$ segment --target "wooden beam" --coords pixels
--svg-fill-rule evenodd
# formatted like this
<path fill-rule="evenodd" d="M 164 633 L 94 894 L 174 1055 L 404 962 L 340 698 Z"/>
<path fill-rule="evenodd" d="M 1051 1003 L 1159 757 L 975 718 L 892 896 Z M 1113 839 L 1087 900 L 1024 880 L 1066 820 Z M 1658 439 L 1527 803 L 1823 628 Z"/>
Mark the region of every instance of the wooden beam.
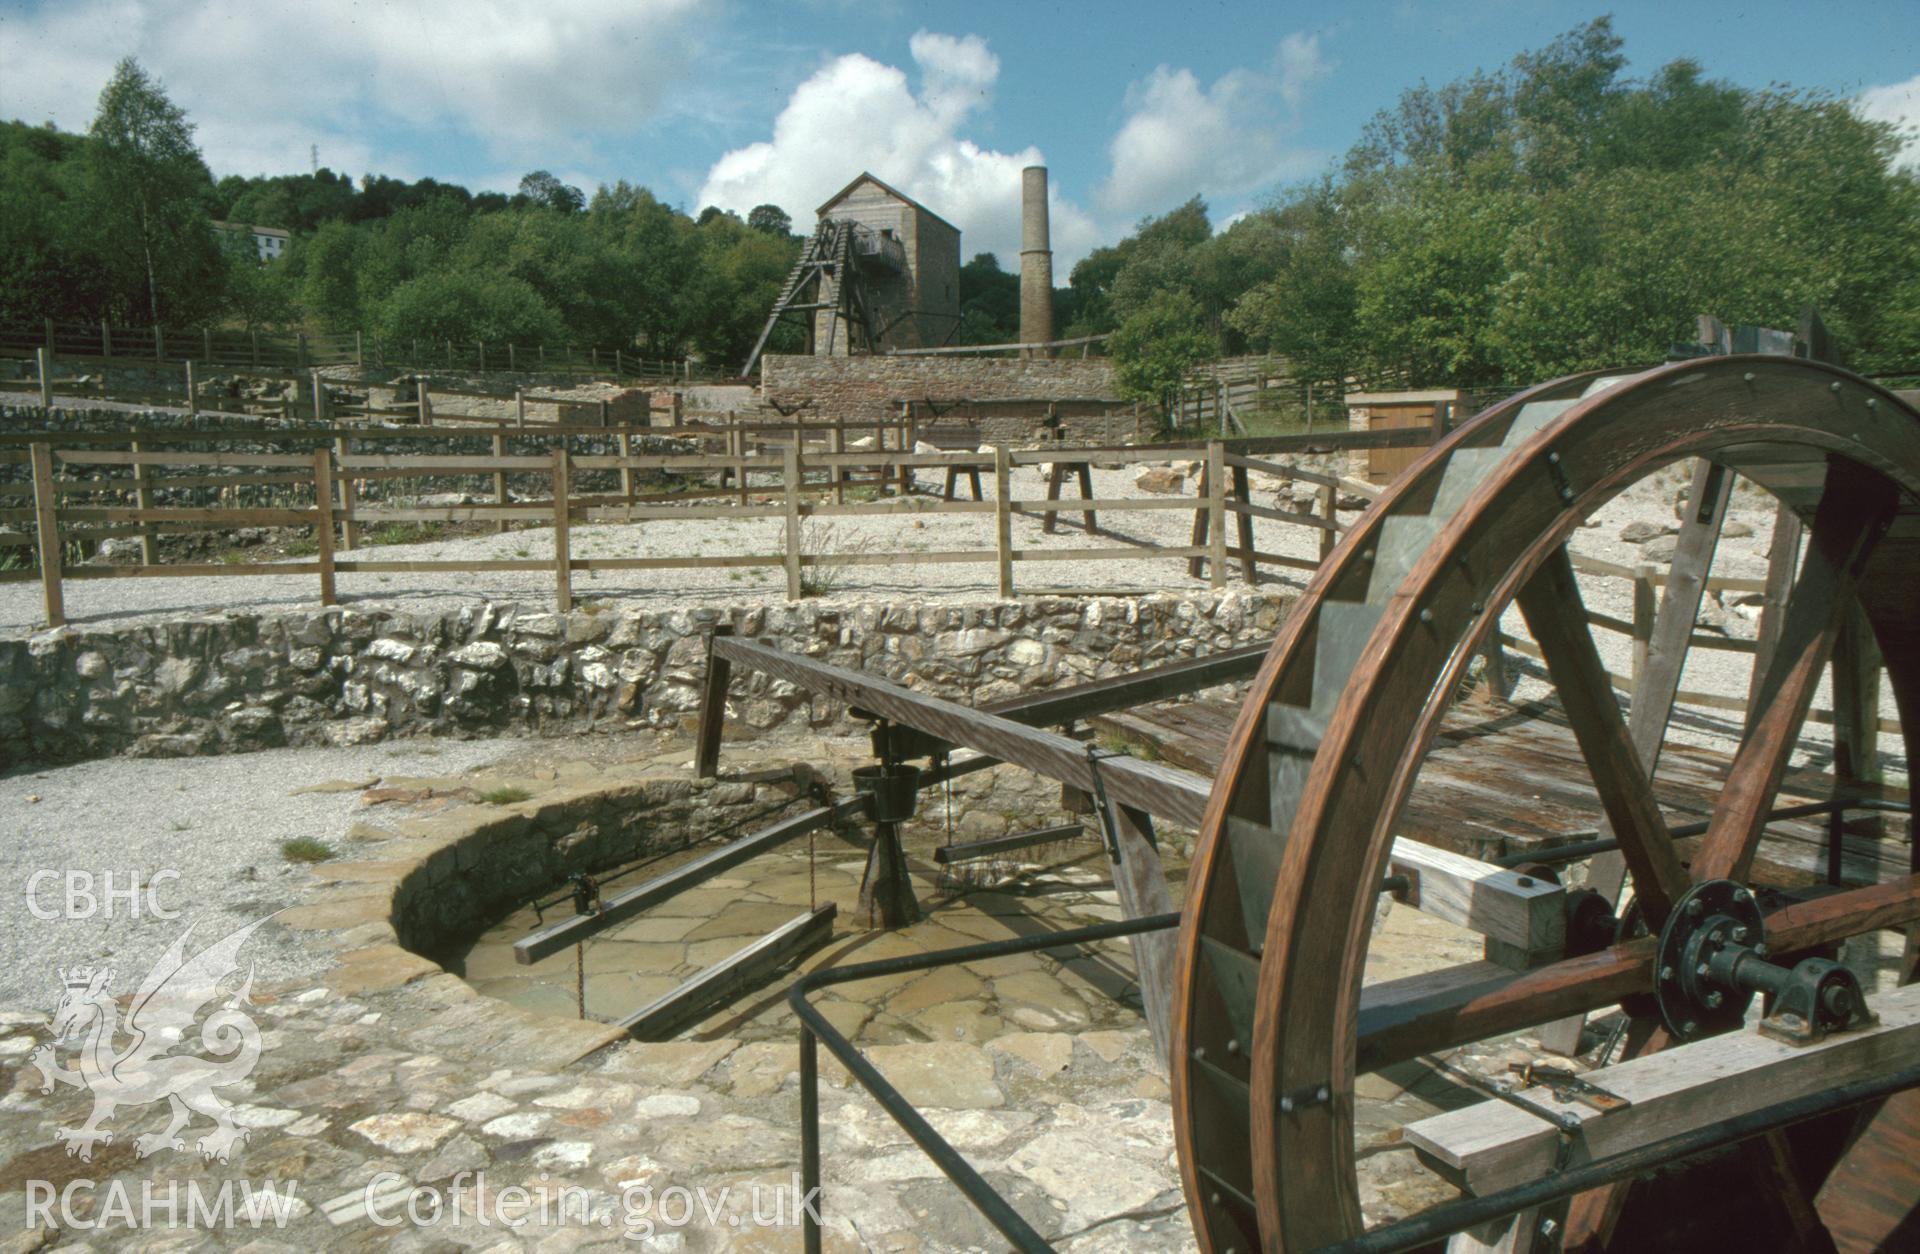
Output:
<path fill-rule="evenodd" d="M 43 606 L 48 628 L 59 627 L 66 623 L 63 604 L 61 545 L 59 534 L 50 445 L 35 442 L 30 448 L 33 493 L 40 576 L 43 594 Z"/>
<path fill-rule="evenodd" d="M 731 624 L 715 624 L 707 640 L 707 664 L 698 723 L 695 762 L 695 778 L 711 778 L 716 775 L 726 710 L 726 697 L 730 682 L 731 661 L 715 649 L 716 640 L 732 635 Z"/>
<path fill-rule="evenodd" d="M 1111 851 L 1113 883 L 1124 915 L 1132 920 L 1176 911 L 1155 842 L 1152 815 L 1138 808 L 1116 804 L 1109 795 L 1108 806 L 1115 844 Z M 1145 1015 L 1162 1070 L 1169 1066 L 1178 935 L 1173 929 L 1129 936 Z"/>
<path fill-rule="evenodd" d="M 514 944 L 515 963 L 527 966 L 628 919 L 751 858 L 834 822 L 866 814 L 871 801 L 864 793 L 832 805 L 811 809 L 728 843 L 675 870 L 659 876 L 604 902 L 599 912 L 571 917 L 533 932 Z"/>
<path fill-rule="evenodd" d="M 1394 839 L 1389 856 L 1390 873 L 1409 876 L 1411 886 L 1395 898 L 1426 913 L 1475 931 L 1488 939 L 1488 957 L 1503 967 L 1525 969 L 1561 957 L 1565 946 L 1565 891 L 1559 884 L 1404 838 Z"/>
<path fill-rule="evenodd" d="M 663 1040 L 745 991 L 758 985 L 785 965 L 796 960 L 831 939 L 836 906 L 831 902 L 802 914 L 705 970 L 616 1024 L 641 1041 Z"/>
<path fill-rule="evenodd" d="M 1580 1121 L 1582 1130 L 1573 1147 L 1572 1163 L 1600 1158 L 1892 1069 L 1920 1052 L 1920 987 L 1905 987 L 1873 999 L 1880 1024 L 1833 1035 L 1813 1045 L 1795 1046 L 1745 1029 L 1688 1045 L 1678 1046 L 1585 1074 L 1583 1079 L 1627 1100 L 1631 1104 L 1603 1113 L 1579 1102 L 1563 1102 L 1544 1086 L 1522 1090 L 1525 1099 Z M 1417 1121 L 1405 1129 L 1405 1139 L 1471 1191 L 1482 1195 L 1539 1177 L 1555 1167 L 1560 1134 L 1548 1120 L 1511 1104 L 1492 1101 Z"/>
<path fill-rule="evenodd" d="M 1013 719 L 915 692 L 875 676 L 839 668 L 755 642 L 729 638 L 714 645 L 736 662 L 957 746 L 969 747 L 1081 789 L 1092 789 L 1093 777 L 1085 745 L 1074 739 L 1029 727 Z M 1197 826 L 1213 781 L 1156 763 L 1121 756 L 1103 761 L 1101 769 L 1108 795 L 1117 802 L 1187 826 Z"/>
<path fill-rule="evenodd" d="M 1436 1050 L 1519 1030 L 1562 1017 L 1616 1004 L 1622 996 L 1651 989 L 1655 941 L 1642 937 L 1601 951 L 1524 972 L 1505 971 L 1489 963 L 1470 964 L 1368 986 L 1362 993 L 1358 1030 L 1358 1071 L 1371 1071 Z M 1920 919 L 1920 875 L 1888 883 L 1834 894 L 1774 911 L 1764 921 L 1774 953 L 1792 953 Z"/>
<path fill-rule="evenodd" d="M 937 864 L 948 865 L 990 858 L 1040 845 L 1076 840 L 1084 835 L 1085 825 L 1076 822 L 967 842 L 948 844 L 934 849 L 934 860 Z"/>

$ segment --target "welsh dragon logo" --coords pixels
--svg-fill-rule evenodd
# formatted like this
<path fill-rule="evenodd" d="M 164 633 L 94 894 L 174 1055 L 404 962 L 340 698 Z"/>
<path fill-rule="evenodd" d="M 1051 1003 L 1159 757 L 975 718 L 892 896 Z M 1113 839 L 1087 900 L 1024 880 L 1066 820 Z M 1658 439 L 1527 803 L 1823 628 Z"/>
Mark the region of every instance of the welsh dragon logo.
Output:
<path fill-rule="evenodd" d="M 239 970 L 238 952 L 266 917 L 187 957 L 187 942 L 195 927 L 191 923 L 153 967 L 129 1001 L 124 1027 L 112 993 L 113 970 L 83 967 L 58 971 L 65 989 L 53 1022 L 56 1044 L 40 1046 L 28 1060 L 43 1073 L 42 1093 L 51 1093 L 58 1082 L 92 1091 L 95 1105 L 83 1128 L 56 1130 L 68 1153 L 90 1162 L 97 1144 L 111 1144 L 114 1132 L 101 1126 L 120 1108 L 168 1101 L 173 1116 L 165 1129 L 136 1137 L 135 1146 L 142 1159 L 162 1149 L 186 1150 L 182 1132 L 197 1111 L 216 1125 L 196 1142 L 205 1159 L 226 1162 L 233 1147 L 247 1139 L 248 1131 L 234 1126 L 228 1104 L 213 1091 L 249 1076 L 261 1054 L 260 1029 L 246 1012 L 254 973 L 250 962 L 243 982 L 200 1025 L 199 1046 L 215 1058 L 173 1052 L 228 978 Z M 62 1067 L 57 1060 L 57 1047 L 77 1045 L 76 1068 Z M 122 1049 L 115 1044 L 120 1036 L 132 1038 Z"/>

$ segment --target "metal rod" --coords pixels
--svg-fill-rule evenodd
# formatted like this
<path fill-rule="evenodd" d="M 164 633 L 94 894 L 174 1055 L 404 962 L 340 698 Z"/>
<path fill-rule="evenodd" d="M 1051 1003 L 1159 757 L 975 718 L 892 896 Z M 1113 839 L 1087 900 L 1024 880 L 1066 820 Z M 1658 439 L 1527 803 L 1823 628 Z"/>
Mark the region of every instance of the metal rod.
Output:
<path fill-rule="evenodd" d="M 1387 1254 L 1415 1249 L 1491 1220 L 1547 1204 L 1631 1176 L 1709 1153 L 1788 1125 L 1881 1098 L 1920 1084 L 1920 1065 L 1886 1075 L 1862 1080 L 1748 1113 L 1574 1167 L 1488 1195 L 1447 1203 L 1399 1222 L 1323 1248 L 1318 1254 Z"/>
<path fill-rule="evenodd" d="M 1166 913 L 1113 923 L 979 944 L 931 953 L 813 971 L 801 977 L 789 988 L 788 1001 L 802 1025 L 801 1049 L 803 1188 L 817 1185 L 818 1123 L 817 1066 L 809 1072 L 808 1061 L 813 1041 L 820 1041 L 990 1223 L 1020 1251 L 1049 1251 L 1053 1247 L 1002 1198 L 848 1039 L 807 1000 L 811 992 L 831 985 L 1024 953 L 1080 945 L 1178 927 L 1181 915 Z M 818 1214 L 806 1208 L 802 1208 L 807 1251 L 820 1250 Z M 810 1179 L 805 1174 L 810 1145 L 816 1174 Z"/>
<path fill-rule="evenodd" d="M 803 1218 L 805 1254 L 821 1254 L 821 1233 L 817 1215 L 824 1198 L 821 1189 L 820 1160 L 817 1042 L 813 1033 L 803 1027 L 800 1035 L 799 1056 L 799 1075 L 801 1092 L 802 1148 L 802 1196 L 799 1200 L 799 1209 Z"/>

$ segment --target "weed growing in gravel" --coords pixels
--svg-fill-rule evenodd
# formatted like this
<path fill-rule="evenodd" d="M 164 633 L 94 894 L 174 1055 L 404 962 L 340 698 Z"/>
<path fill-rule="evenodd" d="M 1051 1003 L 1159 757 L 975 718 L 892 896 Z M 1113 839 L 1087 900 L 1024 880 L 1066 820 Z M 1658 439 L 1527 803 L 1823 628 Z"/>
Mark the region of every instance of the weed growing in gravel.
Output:
<path fill-rule="evenodd" d="M 192 829 L 192 823 L 184 820 L 172 820 L 169 825 L 171 830 L 177 832 L 184 832 Z"/>
<path fill-rule="evenodd" d="M 801 525 L 800 548 L 803 557 L 836 554 L 864 554 L 876 548 L 875 536 L 862 535 L 839 539 L 833 522 L 815 524 L 809 520 Z M 837 589 L 844 579 L 848 568 L 842 565 L 803 565 L 800 574 L 801 596 L 825 596 Z"/>
<path fill-rule="evenodd" d="M 290 862 L 308 864 L 323 862 L 335 856 L 334 850 L 324 842 L 309 837 L 298 837 L 283 841 L 280 847 L 282 855 Z"/>
<path fill-rule="evenodd" d="M 1118 734 L 1108 733 L 1100 736 L 1097 743 L 1102 748 L 1112 752 L 1124 753 L 1146 761 L 1158 761 L 1160 756 L 1156 746 L 1148 742 L 1135 740 Z"/>
<path fill-rule="evenodd" d="M 500 785 L 479 794 L 479 799 L 487 804 L 498 805 L 508 805 L 529 799 L 533 795 L 530 791 L 517 785 Z"/>

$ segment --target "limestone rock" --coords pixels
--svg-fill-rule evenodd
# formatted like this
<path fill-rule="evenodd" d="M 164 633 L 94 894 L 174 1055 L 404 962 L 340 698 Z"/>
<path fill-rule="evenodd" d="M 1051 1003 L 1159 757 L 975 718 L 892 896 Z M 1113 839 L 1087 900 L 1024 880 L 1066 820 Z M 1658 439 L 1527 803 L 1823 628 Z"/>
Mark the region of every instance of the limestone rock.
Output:
<path fill-rule="evenodd" d="M 349 1130 L 358 1134 L 382 1149 L 401 1154 L 421 1152 L 435 1148 L 461 1126 L 458 1121 L 446 1117 L 416 1112 L 390 1112 L 370 1116 L 350 1125 Z"/>
<path fill-rule="evenodd" d="M 959 1042 L 937 1041 L 933 1042 L 871 1047 L 867 1052 L 872 1062 L 916 1106 L 956 1109 L 999 1108 L 1006 1100 L 994 1080 L 992 1063 L 980 1049 Z"/>
<path fill-rule="evenodd" d="M 987 1051 L 1015 1059 L 1043 1074 L 1052 1074 L 1065 1070 L 1071 1063 L 1073 1038 L 1063 1033 L 1023 1032 L 1004 1035 L 988 1042 Z"/>
<path fill-rule="evenodd" d="M 1135 486 L 1142 491 L 1156 494 L 1171 495 L 1183 492 L 1185 483 L 1185 476 L 1172 468 L 1154 467 L 1143 471 L 1135 478 Z"/>

